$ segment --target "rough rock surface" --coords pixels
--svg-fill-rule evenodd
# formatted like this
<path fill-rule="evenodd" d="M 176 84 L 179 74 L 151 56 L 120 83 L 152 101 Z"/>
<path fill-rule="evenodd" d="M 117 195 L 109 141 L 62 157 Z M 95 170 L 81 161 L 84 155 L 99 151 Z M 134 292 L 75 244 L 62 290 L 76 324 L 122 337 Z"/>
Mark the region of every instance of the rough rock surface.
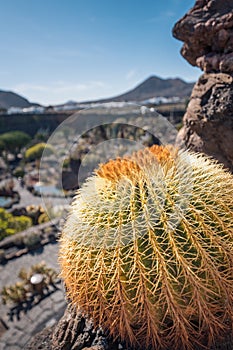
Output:
<path fill-rule="evenodd" d="M 233 73 L 233 0 L 197 0 L 194 7 L 181 19 L 176 23 L 173 29 L 173 36 L 184 42 L 181 52 L 183 56 L 191 65 L 199 67 L 206 72 L 218 72 Z"/>
<path fill-rule="evenodd" d="M 185 115 L 183 121 L 184 126 L 183 127 L 178 134 L 176 142 L 179 147 L 184 148 L 188 148 L 192 150 L 205 153 L 215 158 L 233 172 L 233 76 L 228 74 L 220 73 L 217 74 L 214 73 L 210 74 L 203 74 L 195 85 L 191 95 L 190 101 Z"/>
<path fill-rule="evenodd" d="M 194 66 L 198 66 L 205 72 L 194 86 L 186 113 L 183 120 L 184 125 L 178 134 L 176 143 L 179 147 L 188 148 L 194 151 L 203 152 L 215 158 L 233 173 L 233 0 L 197 0 L 193 8 L 181 19 L 176 23 L 173 29 L 173 34 L 177 39 L 185 41 L 181 52 L 185 59 Z"/>
<path fill-rule="evenodd" d="M 126 350 L 123 345 L 118 342 L 112 342 L 103 332 L 101 328 L 95 329 L 92 322 L 88 318 L 83 316 L 81 312 L 76 310 L 76 308 L 69 305 L 66 310 L 63 316 L 57 324 L 56 326 L 45 329 L 34 337 L 29 345 L 24 349 L 27 350 L 80 350 Z M 131 350 L 128 347 L 127 350 Z"/>

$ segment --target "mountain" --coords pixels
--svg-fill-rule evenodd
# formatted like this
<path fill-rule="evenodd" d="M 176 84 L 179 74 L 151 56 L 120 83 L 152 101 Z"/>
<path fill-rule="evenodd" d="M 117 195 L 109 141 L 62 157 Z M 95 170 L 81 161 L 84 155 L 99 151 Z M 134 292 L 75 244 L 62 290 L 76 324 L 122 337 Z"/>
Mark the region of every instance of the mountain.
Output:
<path fill-rule="evenodd" d="M 162 79 L 156 76 L 151 76 L 133 89 L 115 98 L 120 102 L 123 98 L 125 101 L 134 100 L 138 101 L 148 99 L 154 97 L 174 97 L 174 96 L 182 98 L 185 97 L 189 97 L 191 93 L 194 83 L 188 83 L 179 78 Z"/>
<path fill-rule="evenodd" d="M 168 98 L 175 97 L 184 98 L 189 97 L 193 88 L 194 83 L 188 83 L 179 78 L 175 78 L 163 79 L 156 76 L 151 76 L 133 89 L 127 92 L 112 98 L 98 100 L 93 102 L 108 102 L 115 101 L 113 102 L 141 101 L 149 99 L 155 97 L 164 97 Z"/>
<path fill-rule="evenodd" d="M 189 97 L 191 93 L 194 83 L 188 83 L 179 78 L 175 78 L 163 79 L 159 77 L 155 76 L 151 76 L 140 84 L 131 90 L 127 92 L 117 96 L 110 98 L 103 99 L 92 101 L 88 101 L 82 102 L 82 104 L 114 102 L 143 101 L 154 98 L 158 97 L 173 98 L 171 97 L 185 98 Z M 33 106 L 41 106 L 37 104 L 29 102 L 27 99 L 13 92 L 9 91 L 4 91 L 0 90 L 0 109 L 2 108 L 7 109 L 11 107 L 25 108 Z M 72 101 L 70 101 L 60 106 L 61 106 L 64 111 L 64 108 L 68 109 L 72 109 L 79 103 Z"/>
<path fill-rule="evenodd" d="M 13 92 L 9 91 L 4 91 L 0 90 L 0 108 L 2 108 L 7 109 L 11 107 L 15 107 L 24 108 L 34 106 L 39 104 L 31 103 L 25 98 Z"/>

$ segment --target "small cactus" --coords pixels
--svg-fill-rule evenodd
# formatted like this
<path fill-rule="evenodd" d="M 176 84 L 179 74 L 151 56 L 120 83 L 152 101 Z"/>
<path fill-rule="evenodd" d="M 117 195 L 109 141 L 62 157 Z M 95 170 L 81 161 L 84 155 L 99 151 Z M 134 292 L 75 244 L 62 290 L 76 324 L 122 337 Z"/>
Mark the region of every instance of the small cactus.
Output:
<path fill-rule="evenodd" d="M 118 158 L 100 166 L 93 176 L 89 178 L 80 190 L 74 200 L 60 240 L 60 259 L 62 274 L 66 286 L 69 299 L 91 317 L 96 325 L 100 325 L 114 337 L 137 349 L 142 348 L 184 350 L 210 346 L 232 328 L 233 286 L 233 177 L 213 160 L 203 155 L 178 150 L 171 146 L 152 146 L 136 153 L 130 157 Z"/>

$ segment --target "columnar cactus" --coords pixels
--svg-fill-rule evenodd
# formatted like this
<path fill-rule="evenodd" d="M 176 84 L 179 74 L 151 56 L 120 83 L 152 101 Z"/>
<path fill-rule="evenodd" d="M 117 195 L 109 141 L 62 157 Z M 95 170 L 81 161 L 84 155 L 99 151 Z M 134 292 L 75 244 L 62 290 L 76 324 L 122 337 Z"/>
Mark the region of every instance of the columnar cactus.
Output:
<path fill-rule="evenodd" d="M 88 179 L 75 198 L 61 238 L 60 255 L 61 268 L 69 299 L 91 317 L 96 325 L 100 325 L 113 336 L 136 348 L 169 349 L 177 350 L 198 348 L 203 345 L 209 346 L 232 328 L 233 284 L 233 213 L 233 177 L 214 161 L 203 155 L 178 150 L 170 146 L 152 146 L 136 153 L 130 157 L 118 158 L 100 166 L 94 175 Z"/>

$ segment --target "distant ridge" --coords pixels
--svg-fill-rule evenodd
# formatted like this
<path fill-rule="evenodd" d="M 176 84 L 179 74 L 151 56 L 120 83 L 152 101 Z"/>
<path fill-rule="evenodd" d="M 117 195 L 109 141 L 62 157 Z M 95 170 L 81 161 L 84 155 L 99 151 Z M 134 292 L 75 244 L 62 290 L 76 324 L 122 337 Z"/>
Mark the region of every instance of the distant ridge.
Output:
<path fill-rule="evenodd" d="M 116 102 L 143 101 L 154 98 L 158 97 L 173 98 L 171 97 L 187 98 L 189 97 L 193 88 L 194 83 L 188 83 L 179 78 L 175 78 L 163 79 L 157 76 L 153 75 L 141 83 L 131 90 L 127 92 L 114 97 L 96 100 L 84 101 L 80 103 L 86 104 L 91 103 L 97 103 Z M 0 108 L 7 109 L 11 107 L 21 108 L 25 108 L 33 106 L 40 106 L 39 104 L 30 102 L 25 98 L 13 92 L 0 90 Z M 74 101 L 70 101 L 63 105 L 75 104 L 79 104 Z"/>
<path fill-rule="evenodd" d="M 179 78 L 173 78 L 163 79 L 156 76 L 151 76 L 131 90 L 127 92 L 117 96 L 110 98 L 105 99 L 101 99 L 97 101 L 91 101 L 94 102 L 98 102 L 102 103 L 114 101 L 115 102 L 141 101 L 149 99 L 155 97 L 164 97 L 168 98 L 175 97 L 184 98 L 189 97 L 193 88 L 194 83 L 188 83 Z"/>
<path fill-rule="evenodd" d="M 0 108 L 9 109 L 7 108 L 13 107 L 24 108 L 38 105 L 39 104 L 31 103 L 25 98 L 13 92 L 9 91 L 4 91 L 0 90 Z"/>

